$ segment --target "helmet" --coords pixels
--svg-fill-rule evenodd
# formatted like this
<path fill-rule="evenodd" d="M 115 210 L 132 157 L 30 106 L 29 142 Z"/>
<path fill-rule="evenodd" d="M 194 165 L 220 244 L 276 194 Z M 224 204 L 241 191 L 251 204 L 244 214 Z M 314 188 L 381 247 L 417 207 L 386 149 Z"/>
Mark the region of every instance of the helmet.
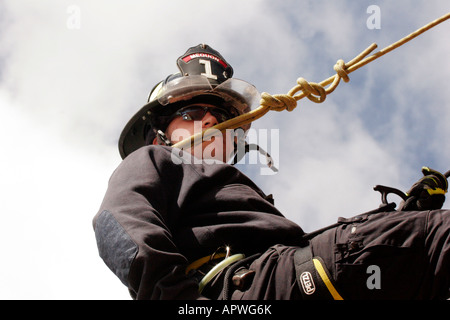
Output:
<path fill-rule="evenodd" d="M 156 135 L 157 130 L 165 131 L 171 115 L 188 104 L 197 103 L 209 103 L 224 109 L 234 117 L 248 112 L 260 103 L 260 94 L 254 86 L 242 80 L 232 78 L 233 72 L 232 68 L 219 53 L 207 45 L 201 44 L 187 50 L 185 54 L 176 59 L 180 72 L 169 76 L 164 80 L 160 82 L 151 90 L 147 102 L 128 122 L 122 132 L 119 139 L 119 150 L 122 160 L 129 154 L 141 147 L 150 144 Z M 246 132 L 250 127 L 250 123 L 242 128 Z"/>

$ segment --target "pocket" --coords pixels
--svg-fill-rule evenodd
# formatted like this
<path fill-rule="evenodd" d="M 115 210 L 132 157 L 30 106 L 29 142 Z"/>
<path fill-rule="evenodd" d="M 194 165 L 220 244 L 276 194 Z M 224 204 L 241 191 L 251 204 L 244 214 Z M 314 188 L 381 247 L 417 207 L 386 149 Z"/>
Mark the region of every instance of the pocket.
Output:
<path fill-rule="evenodd" d="M 394 246 L 383 244 L 372 244 L 365 246 L 361 240 L 351 239 L 345 245 L 341 245 L 335 252 L 336 256 L 335 264 L 337 285 L 345 297 L 352 299 L 413 299 L 419 288 L 424 270 L 420 267 L 423 263 L 422 249 L 418 248 L 401 246 Z"/>
<path fill-rule="evenodd" d="M 344 294 L 355 299 L 410 299 L 416 297 L 424 277 L 426 266 L 425 262 L 424 237 L 424 230 L 426 223 L 424 214 L 412 212 L 408 213 L 400 212 L 381 212 L 369 216 L 364 220 L 352 222 L 338 227 L 336 231 L 336 240 L 334 252 L 337 285 Z M 376 276 L 380 286 L 368 286 L 368 281 L 374 280 Z"/>

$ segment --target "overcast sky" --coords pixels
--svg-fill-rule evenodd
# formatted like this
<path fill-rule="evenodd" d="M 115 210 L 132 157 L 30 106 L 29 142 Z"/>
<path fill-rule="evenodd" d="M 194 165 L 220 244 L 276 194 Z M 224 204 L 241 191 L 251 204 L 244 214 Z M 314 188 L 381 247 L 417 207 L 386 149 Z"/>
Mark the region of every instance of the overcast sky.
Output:
<path fill-rule="evenodd" d="M 0 271 L 0 299 L 130 299 L 128 291 L 99 258 L 91 221 L 100 206 L 110 175 L 121 161 L 117 147 L 118 136 L 128 120 L 145 102 L 150 89 L 159 81 L 177 70 L 175 60 L 190 47 L 205 42 L 219 51 L 234 68 L 234 76 L 254 84 L 261 92 L 286 93 L 294 86 L 299 76 L 318 83 L 333 74 L 333 65 L 339 59 L 350 60 L 373 42 L 382 48 L 450 11 L 449 0 L 405 1 L 296 1 L 233 0 L 215 1 L 185 0 L 181 1 L 41 0 L 0 0 L 0 179 L 2 231 L 0 237 L 2 260 Z M 253 123 L 254 133 L 277 133 L 267 146 L 272 152 L 280 171 L 274 175 L 262 175 L 263 164 L 238 165 L 267 193 L 274 195 L 275 203 L 284 214 L 308 231 L 333 223 L 340 216 L 348 217 L 378 207 L 381 197 L 371 189 L 378 183 L 405 190 L 421 176 L 420 169 L 425 165 L 444 172 L 450 169 L 449 127 L 450 21 L 447 21 L 409 43 L 351 74 L 349 83 L 341 83 L 323 104 L 315 104 L 304 98 L 293 112 L 271 112 Z M 367 10 L 374 4 L 376 11 Z"/>

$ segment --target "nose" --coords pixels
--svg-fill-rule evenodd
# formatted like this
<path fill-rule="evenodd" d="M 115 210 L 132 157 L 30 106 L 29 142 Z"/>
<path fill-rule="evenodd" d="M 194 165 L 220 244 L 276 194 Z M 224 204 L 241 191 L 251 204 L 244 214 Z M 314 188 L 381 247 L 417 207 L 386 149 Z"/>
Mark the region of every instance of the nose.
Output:
<path fill-rule="evenodd" d="M 218 124 L 218 122 L 215 116 L 214 116 L 208 111 L 204 116 L 202 120 L 202 127 L 205 128 L 209 128 Z"/>

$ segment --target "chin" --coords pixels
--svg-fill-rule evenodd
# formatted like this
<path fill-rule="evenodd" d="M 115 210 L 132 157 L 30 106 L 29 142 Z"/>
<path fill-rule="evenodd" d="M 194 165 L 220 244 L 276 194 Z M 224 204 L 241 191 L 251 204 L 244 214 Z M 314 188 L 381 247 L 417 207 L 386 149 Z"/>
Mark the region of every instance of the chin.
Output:
<path fill-rule="evenodd" d="M 200 155 L 203 160 L 209 160 L 212 162 L 222 162 L 226 163 L 230 158 L 233 150 L 227 150 L 226 142 L 225 144 L 220 141 L 207 141 L 202 144 L 202 149 L 200 152 L 199 148 L 194 148 L 194 152 L 190 151 L 195 157 L 200 158 Z"/>

